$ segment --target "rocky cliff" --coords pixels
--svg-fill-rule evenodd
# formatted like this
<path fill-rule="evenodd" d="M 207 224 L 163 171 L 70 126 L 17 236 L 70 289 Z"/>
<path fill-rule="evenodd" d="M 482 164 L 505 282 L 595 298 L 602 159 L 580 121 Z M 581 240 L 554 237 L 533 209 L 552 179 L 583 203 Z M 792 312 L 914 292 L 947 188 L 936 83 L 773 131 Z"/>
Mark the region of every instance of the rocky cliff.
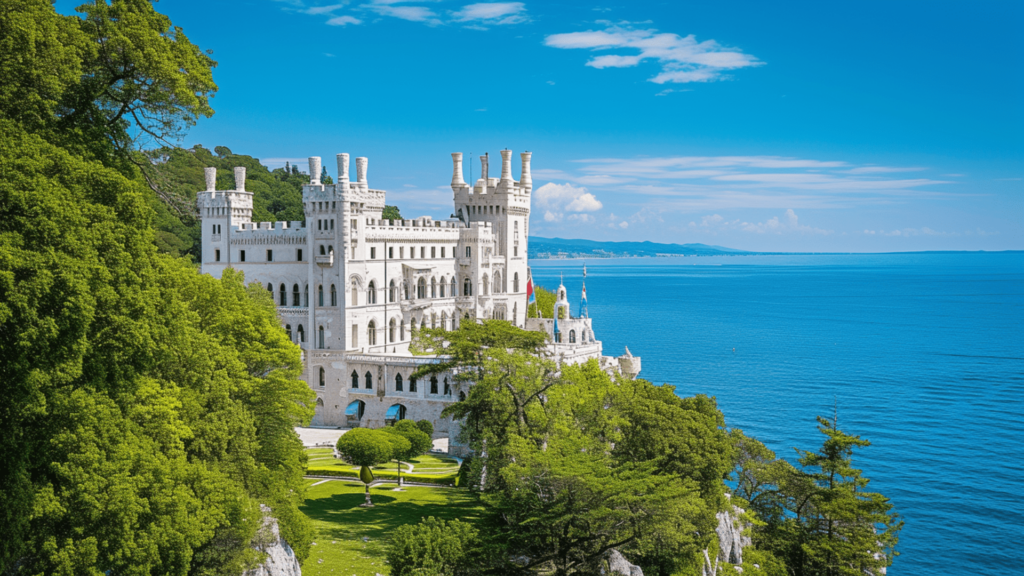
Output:
<path fill-rule="evenodd" d="M 266 560 L 255 569 L 244 572 L 243 576 L 301 576 L 301 568 L 293 551 L 287 543 L 281 538 L 277 521 L 271 514 L 271 508 L 261 504 L 261 510 L 263 514 L 263 524 L 255 540 L 254 548 L 266 554 Z"/>

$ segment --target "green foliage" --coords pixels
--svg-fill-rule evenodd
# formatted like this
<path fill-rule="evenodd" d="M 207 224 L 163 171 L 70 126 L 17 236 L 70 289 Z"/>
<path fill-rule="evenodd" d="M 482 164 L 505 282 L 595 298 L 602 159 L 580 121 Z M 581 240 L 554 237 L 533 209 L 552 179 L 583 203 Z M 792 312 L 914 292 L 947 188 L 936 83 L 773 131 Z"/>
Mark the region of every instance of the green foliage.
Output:
<path fill-rule="evenodd" d="M 241 274 L 228 271 L 220 280 L 200 275 L 190 264 L 157 254 L 184 250 L 188 229 L 153 235 L 154 222 L 171 229 L 174 217 L 143 190 L 135 136 L 160 141 L 177 136 L 198 118 L 210 115 L 212 61 L 145 0 L 98 1 L 81 7 L 82 16 L 62 17 L 44 0 L 11 0 L 0 13 L 0 282 L 0 456 L 1 572 L 41 574 L 176 574 L 239 573 L 261 560 L 250 544 L 261 523 L 260 503 L 269 505 L 300 559 L 309 554 L 310 524 L 297 508 L 302 491 L 303 453 L 293 427 L 310 419 L 313 394 L 300 379 L 300 350 L 285 336 L 265 291 L 246 288 Z"/>
<path fill-rule="evenodd" d="M 416 426 L 422 431 L 430 437 L 432 437 L 434 432 L 434 428 L 432 423 L 428 420 L 422 419 L 416 422 Z"/>
<path fill-rule="evenodd" d="M 406 461 L 411 460 L 427 452 L 434 446 L 431 437 L 421 429 L 418 423 L 408 420 L 401 420 L 392 426 L 384 428 L 385 431 L 399 435 L 409 441 L 410 445 L 409 449 L 399 454 L 399 458 Z M 430 423 L 422 419 L 422 422 Z"/>
<path fill-rule="evenodd" d="M 301 380 L 299 352 L 282 331 L 265 291 L 246 289 L 240 274 L 228 272 L 221 281 L 198 273 L 188 265 L 156 254 L 150 229 L 151 213 L 137 184 L 95 162 L 79 159 L 0 119 L 0 355 L 4 356 L 0 453 L 4 459 L 0 505 L 8 520 L 1 550 L 4 569 L 17 562 L 36 572 L 55 573 L 135 570 L 181 574 L 190 570 L 239 570 L 256 559 L 247 546 L 259 524 L 259 503 L 270 504 L 300 556 L 304 554 L 308 523 L 295 511 L 302 472 L 301 446 L 291 427 L 310 418 L 311 392 Z"/>
<path fill-rule="evenodd" d="M 357 428 L 347 432 L 340 437 L 337 443 L 337 449 L 343 459 L 348 462 L 357 466 L 375 466 L 389 461 L 393 458 L 394 450 L 394 441 L 391 434 L 378 429 Z"/>
<path fill-rule="evenodd" d="M 556 301 L 556 297 L 555 293 L 535 284 L 534 289 L 536 302 L 528 306 L 528 317 L 538 317 L 538 310 L 541 312 L 539 317 L 548 318 L 554 318 L 554 305 Z"/>
<path fill-rule="evenodd" d="M 386 205 L 385 206 L 382 213 L 382 219 L 391 220 L 402 220 L 402 217 L 398 208 L 399 207 Z"/>
<path fill-rule="evenodd" d="M 429 516 L 416 525 L 404 525 L 395 530 L 388 545 L 387 558 L 393 576 L 463 576 L 479 573 L 473 555 L 477 532 L 470 524 L 456 520 L 446 521 Z"/>

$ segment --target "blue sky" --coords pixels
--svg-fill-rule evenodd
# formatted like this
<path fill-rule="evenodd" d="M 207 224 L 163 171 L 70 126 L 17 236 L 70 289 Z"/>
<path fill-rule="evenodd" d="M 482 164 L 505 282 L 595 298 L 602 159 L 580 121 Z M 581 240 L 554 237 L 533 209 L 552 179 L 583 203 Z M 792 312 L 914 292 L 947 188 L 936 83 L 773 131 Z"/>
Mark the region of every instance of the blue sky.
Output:
<path fill-rule="evenodd" d="M 406 216 L 451 214 L 451 151 L 472 154 L 474 175 L 479 176 L 479 154 L 532 150 L 535 192 L 531 235 L 577 238 L 716 244 L 751 250 L 834 251 L 890 251 L 952 249 L 1024 249 L 1024 4 L 1017 2 L 586 2 L 528 2 L 277 0 L 230 2 L 163 0 L 157 6 L 218 61 L 216 115 L 193 129 L 183 144 L 224 145 L 274 166 L 319 154 L 332 173 L 335 152 L 369 157 L 370 186 L 385 189 Z M 60 1 L 57 8 L 66 13 L 77 3 Z"/>

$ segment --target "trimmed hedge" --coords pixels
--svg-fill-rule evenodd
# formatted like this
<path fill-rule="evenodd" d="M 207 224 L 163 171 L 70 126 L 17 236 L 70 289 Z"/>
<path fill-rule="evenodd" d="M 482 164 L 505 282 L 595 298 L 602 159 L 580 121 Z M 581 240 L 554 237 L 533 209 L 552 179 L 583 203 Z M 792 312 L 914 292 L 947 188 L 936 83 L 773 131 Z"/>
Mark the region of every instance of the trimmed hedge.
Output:
<path fill-rule="evenodd" d="M 406 481 L 444 486 L 454 486 L 456 483 L 456 474 L 449 474 L 441 476 L 432 476 L 403 473 L 402 476 Z M 350 478 L 358 481 L 358 474 L 354 471 L 335 468 L 316 468 L 312 467 L 307 469 L 306 474 L 313 476 L 324 476 L 344 478 Z M 397 473 L 388 471 L 374 471 L 374 476 L 380 479 L 397 480 Z"/>

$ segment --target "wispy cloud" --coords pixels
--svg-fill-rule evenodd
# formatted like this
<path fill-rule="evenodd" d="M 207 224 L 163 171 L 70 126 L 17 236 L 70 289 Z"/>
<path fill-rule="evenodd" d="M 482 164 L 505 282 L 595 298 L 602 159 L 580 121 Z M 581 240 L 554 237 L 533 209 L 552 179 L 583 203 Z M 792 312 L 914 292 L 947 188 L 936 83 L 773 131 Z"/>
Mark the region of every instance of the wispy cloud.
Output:
<path fill-rule="evenodd" d="M 363 22 L 359 19 L 348 15 L 344 15 L 331 18 L 326 22 L 328 25 L 335 26 L 343 26 L 351 24 L 354 25 L 358 25 Z"/>
<path fill-rule="evenodd" d="M 442 23 L 435 12 L 425 6 L 417 6 L 399 5 L 404 3 L 400 0 L 374 0 L 373 2 L 361 5 L 360 8 L 371 11 L 379 15 L 391 17 L 414 22 L 421 22 L 430 25 L 437 25 Z"/>
<path fill-rule="evenodd" d="M 475 22 L 490 25 L 505 25 L 522 23 L 529 21 L 524 2 L 497 2 L 495 3 L 478 3 L 466 5 L 462 9 L 452 12 L 452 17 L 455 22 Z"/>
<path fill-rule="evenodd" d="M 602 30 L 593 30 L 549 35 L 544 39 L 547 46 L 563 49 L 585 49 L 593 51 L 626 50 L 628 53 L 605 54 L 593 57 L 585 64 L 596 69 L 634 67 L 646 60 L 656 60 L 661 66 L 661 72 L 648 80 L 657 84 L 674 83 L 705 82 L 723 79 L 725 71 L 763 65 L 762 61 L 737 49 L 727 48 L 713 40 L 697 41 L 694 35 L 681 36 L 652 29 L 635 29 L 626 24 L 613 24 L 609 22 L 602 22 L 606 27 Z"/>

